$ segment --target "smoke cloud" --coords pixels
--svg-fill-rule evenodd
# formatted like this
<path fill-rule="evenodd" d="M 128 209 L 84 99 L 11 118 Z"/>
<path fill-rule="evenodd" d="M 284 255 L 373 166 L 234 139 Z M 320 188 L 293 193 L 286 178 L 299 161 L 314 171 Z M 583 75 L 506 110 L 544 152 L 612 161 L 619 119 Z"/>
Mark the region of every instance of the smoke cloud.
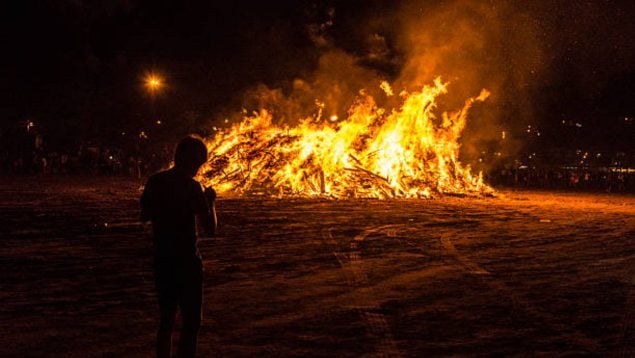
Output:
<path fill-rule="evenodd" d="M 411 1 L 401 8 L 398 15 L 401 25 L 397 40 L 397 47 L 404 55 L 405 60 L 396 83 L 399 87 L 412 88 L 428 82 L 438 75 L 450 82 L 449 93 L 441 99 L 442 107 L 456 108 L 467 98 L 476 94 L 482 88 L 487 88 L 492 94 L 486 103 L 475 108 L 462 138 L 462 154 L 473 161 L 483 154 L 490 157 L 496 152 L 511 157 L 521 146 L 509 135 L 512 129 L 520 127 L 534 120 L 531 86 L 544 72 L 544 55 L 536 21 L 520 7 L 497 1 L 459 1 L 441 2 L 432 7 L 429 1 Z M 507 133 L 503 139 L 502 131 Z"/>
<path fill-rule="evenodd" d="M 327 8 L 321 22 L 308 25 L 307 30 L 310 38 L 322 54 L 313 73 L 303 78 L 296 78 L 277 88 L 260 85 L 249 91 L 244 104 L 245 108 L 250 111 L 260 108 L 270 108 L 278 121 L 291 124 L 316 114 L 323 103 L 323 115 L 343 115 L 361 89 L 374 96 L 380 105 L 387 106 L 399 105 L 397 96 L 389 98 L 382 94 L 378 85 L 383 79 L 391 82 L 395 92 L 419 90 L 439 76 L 450 84 L 448 93 L 440 98 L 439 111 L 460 109 L 466 99 L 479 95 L 480 89 L 487 88 L 492 94 L 486 103 L 475 106 L 462 139 L 462 155 L 467 161 L 475 162 L 484 155 L 490 163 L 495 159 L 494 153 L 501 153 L 499 158 L 512 155 L 520 146 L 510 134 L 512 128 L 520 128 L 533 120 L 534 113 L 531 101 L 533 81 L 543 75 L 544 55 L 538 35 L 539 29 L 538 23 L 518 5 L 514 6 L 497 1 L 481 0 L 430 1 L 412 0 L 395 5 L 376 6 L 356 17 L 338 13 L 338 9 Z"/>

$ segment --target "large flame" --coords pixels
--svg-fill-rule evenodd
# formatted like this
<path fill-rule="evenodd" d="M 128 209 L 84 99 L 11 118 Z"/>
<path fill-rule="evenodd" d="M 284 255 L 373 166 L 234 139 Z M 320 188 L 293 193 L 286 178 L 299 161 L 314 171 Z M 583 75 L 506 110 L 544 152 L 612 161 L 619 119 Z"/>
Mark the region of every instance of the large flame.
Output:
<path fill-rule="evenodd" d="M 468 99 L 462 109 L 449 114 L 444 112 L 439 120 L 433 112 L 436 106 L 435 98 L 446 92 L 447 84 L 436 78 L 433 86 L 424 86 L 420 92 L 401 94 L 403 103 L 400 108 L 389 112 L 377 106 L 375 100 L 362 92 L 350 109 L 346 120 L 339 120 L 335 117 L 323 118 L 320 110 L 317 116 L 303 120 L 295 127 L 273 125 L 271 112 L 263 109 L 228 129 L 219 131 L 215 136 L 207 141 L 211 156 L 199 179 L 207 186 L 212 186 L 219 192 L 232 192 L 240 195 L 301 196 L 394 198 L 430 198 L 434 193 L 479 194 L 491 193 L 492 189 L 483 183 L 482 174 L 473 175 L 469 167 L 458 162 L 459 138 L 466 123 L 468 111 L 475 101 L 482 101 L 490 94 L 484 89 L 478 97 Z M 387 83 L 381 83 L 386 95 L 392 95 L 392 91 Z"/>

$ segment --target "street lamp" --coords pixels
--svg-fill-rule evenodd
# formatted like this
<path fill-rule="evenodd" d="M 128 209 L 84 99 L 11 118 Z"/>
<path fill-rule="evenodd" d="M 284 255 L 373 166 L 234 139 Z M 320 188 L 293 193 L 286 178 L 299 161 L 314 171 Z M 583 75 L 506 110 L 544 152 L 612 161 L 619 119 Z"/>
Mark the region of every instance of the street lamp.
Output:
<path fill-rule="evenodd" d="M 151 94 L 153 94 L 159 91 L 164 85 L 163 79 L 158 75 L 156 74 L 151 73 L 146 76 L 145 81 L 145 85 Z"/>

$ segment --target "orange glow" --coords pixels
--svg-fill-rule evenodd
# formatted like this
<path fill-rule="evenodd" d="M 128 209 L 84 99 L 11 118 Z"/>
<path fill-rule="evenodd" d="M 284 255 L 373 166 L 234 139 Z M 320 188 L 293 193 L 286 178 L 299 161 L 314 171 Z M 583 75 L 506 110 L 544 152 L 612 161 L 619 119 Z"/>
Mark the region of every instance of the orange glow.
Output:
<path fill-rule="evenodd" d="M 163 79 L 159 76 L 155 74 L 150 74 L 146 76 L 145 80 L 145 84 L 149 91 L 151 92 L 155 92 L 162 88 L 164 84 Z"/>
<path fill-rule="evenodd" d="M 466 123 L 468 111 L 475 101 L 484 101 L 490 93 L 484 89 L 478 97 L 467 99 L 463 107 L 452 113 L 443 112 L 439 118 L 435 113 L 436 98 L 446 92 L 447 84 L 438 79 L 432 85 L 423 87 L 419 92 L 400 94 L 402 102 L 399 108 L 388 110 L 379 107 L 372 97 L 362 92 L 348 112 L 348 117 L 333 121 L 331 117 L 322 118 L 319 110 L 317 116 L 304 119 L 295 127 L 275 125 L 271 113 L 265 109 L 259 110 L 228 129 L 218 131 L 213 138 L 207 140 L 210 158 L 201 171 L 200 181 L 215 188 L 219 192 L 230 192 L 240 195 L 262 195 L 278 197 L 310 197 L 317 196 L 337 198 L 356 197 L 385 198 L 428 198 L 437 193 L 480 195 L 494 192 L 483 182 L 481 173 L 473 174 L 468 166 L 462 165 L 458 160 L 460 135 Z M 385 92 L 392 92 L 387 84 L 381 84 Z"/>

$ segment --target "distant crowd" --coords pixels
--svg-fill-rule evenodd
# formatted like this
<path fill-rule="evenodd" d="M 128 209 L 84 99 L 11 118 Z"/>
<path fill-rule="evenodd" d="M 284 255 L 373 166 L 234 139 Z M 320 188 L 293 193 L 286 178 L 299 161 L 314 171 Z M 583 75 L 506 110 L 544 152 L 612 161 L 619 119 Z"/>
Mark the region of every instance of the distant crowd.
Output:
<path fill-rule="evenodd" d="M 562 166 L 549 168 L 531 167 L 507 167 L 489 176 L 489 181 L 495 185 L 508 187 L 523 188 L 602 191 L 609 192 L 635 192 L 635 173 L 633 169 L 618 167 L 584 167 Z"/>
<path fill-rule="evenodd" d="M 124 176 L 141 178 L 167 167 L 171 161 L 173 148 L 166 145 L 162 146 L 136 142 L 132 145 L 107 145 L 94 141 L 86 141 L 58 146 L 45 146 L 40 135 L 23 131 L 21 136 L 0 136 L 2 142 L 0 148 L 0 176 L 31 175 L 81 175 Z M 635 169 L 624 166 L 572 166 L 564 165 L 541 166 L 507 165 L 497 170 L 491 170 L 486 173 L 486 182 L 498 187 L 593 191 L 628 193 L 635 193 Z"/>
<path fill-rule="evenodd" d="M 87 143 L 81 143 L 71 150 L 47 150 L 42 147 L 35 147 L 19 151 L 3 150 L 0 154 L 0 166 L 3 176 L 20 175 L 38 175 L 63 174 L 118 176 L 127 176 L 140 178 L 159 170 L 169 165 L 171 158 L 169 150 L 159 150 L 154 153 L 145 153 L 139 150 L 125 150 L 121 148 Z"/>
<path fill-rule="evenodd" d="M 68 174 L 114 176 L 124 176 L 141 178 L 168 166 L 171 159 L 171 150 L 167 147 L 150 154 L 145 154 L 138 151 L 128 151 L 118 148 L 101 145 L 81 144 L 73 151 L 48 151 L 35 149 L 13 155 L 6 151 L 1 152 L 0 165 L 3 175 L 31 175 Z M 495 186 L 522 188 L 619 192 L 635 192 L 635 173 L 632 169 L 611 167 L 555 167 L 545 168 L 513 167 L 509 166 L 499 171 L 490 172 L 485 181 Z"/>

